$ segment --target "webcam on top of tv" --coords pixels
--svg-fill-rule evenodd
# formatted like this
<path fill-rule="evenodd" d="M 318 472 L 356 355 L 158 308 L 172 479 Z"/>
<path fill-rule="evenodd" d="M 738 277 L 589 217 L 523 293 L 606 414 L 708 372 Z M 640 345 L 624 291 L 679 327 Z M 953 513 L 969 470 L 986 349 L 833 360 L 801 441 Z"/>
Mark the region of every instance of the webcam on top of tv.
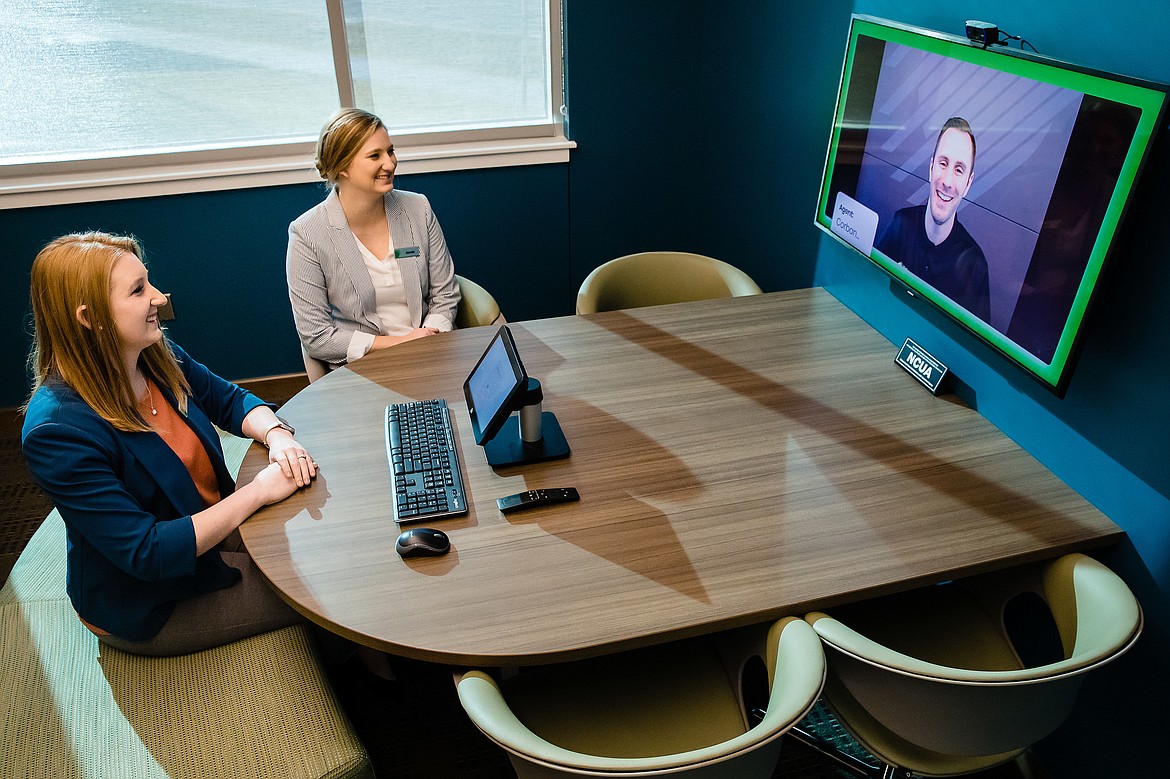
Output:
<path fill-rule="evenodd" d="M 1012 41 L 1017 41 L 1021 51 L 1026 47 L 1039 54 L 1039 52 L 1030 42 L 1020 36 L 1012 35 L 1000 29 L 993 23 L 977 20 L 966 20 L 965 25 L 966 36 L 970 42 L 985 49 L 993 45 L 1009 47 Z"/>
<path fill-rule="evenodd" d="M 992 23 L 976 20 L 967 20 L 965 24 L 966 34 L 967 38 L 973 43 L 986 47 L 992 45 L 1000 44 L 1000 32 L 998 26 Z"/>

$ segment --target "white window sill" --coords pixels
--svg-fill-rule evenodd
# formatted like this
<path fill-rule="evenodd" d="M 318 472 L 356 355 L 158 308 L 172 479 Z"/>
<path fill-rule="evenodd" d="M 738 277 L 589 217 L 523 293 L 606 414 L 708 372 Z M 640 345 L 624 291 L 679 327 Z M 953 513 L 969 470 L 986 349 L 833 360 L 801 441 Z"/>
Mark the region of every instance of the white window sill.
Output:
<path fill-rule="evenodd" d="M 0 209 L 9 209 L 292 184 L 321 182 L 313 165 L 311 144 L 304 144 L 298 153 L 264 154 L 258 150 L 240 150 L 238 159 L 207 161 L 170 161 L 165 163 L 94 171 L 86 171 L 83 165 L 71 166 L 59 165 L 57 172 L 45 173 L 3 171 L 0 176 Z M 399 174 L 404 174 L 569 162 L 569 151 L 577 145 L 564 137 L 539 137 L 399 147 Z"/>

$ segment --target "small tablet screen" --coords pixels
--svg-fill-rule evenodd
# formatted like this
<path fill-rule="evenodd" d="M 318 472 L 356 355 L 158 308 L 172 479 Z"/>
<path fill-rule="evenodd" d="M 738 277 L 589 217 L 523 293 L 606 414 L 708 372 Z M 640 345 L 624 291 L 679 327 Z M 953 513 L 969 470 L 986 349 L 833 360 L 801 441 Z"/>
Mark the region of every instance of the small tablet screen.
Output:
<path fill-rule="evenodd" d="M 512 335 L 506 326 L 501 326 L 463 385 L 476 443 L 482 446 L 493 438 L 513 411 L 517 397 L 526 387 L 527 375 L 519 357 Z"/>

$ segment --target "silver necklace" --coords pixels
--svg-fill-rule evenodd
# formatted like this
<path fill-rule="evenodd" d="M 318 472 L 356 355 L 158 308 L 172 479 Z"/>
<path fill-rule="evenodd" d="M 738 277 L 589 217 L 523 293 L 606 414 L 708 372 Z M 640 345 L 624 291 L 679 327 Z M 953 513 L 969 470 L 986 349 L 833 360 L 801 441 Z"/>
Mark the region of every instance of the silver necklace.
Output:
<path fill-rule="evenodd" d="M 148 398 L 148 402 L 150 407 L 151 415 L 153 416 L 157 416 L 157 410 L 154 403 L 149 380 L 144 377 Z"/>

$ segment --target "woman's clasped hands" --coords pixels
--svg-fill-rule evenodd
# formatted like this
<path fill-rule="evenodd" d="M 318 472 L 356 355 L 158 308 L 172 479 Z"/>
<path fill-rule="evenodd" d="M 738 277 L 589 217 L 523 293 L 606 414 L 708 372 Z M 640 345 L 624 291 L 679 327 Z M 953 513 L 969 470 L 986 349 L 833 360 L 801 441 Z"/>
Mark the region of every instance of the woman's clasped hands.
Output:
<path fill-rule="evenodd" d="M 304 447 L 299 444 L 291 434 L 279 427 L 269 432 L 266 441 L 269 448 L 269 462 L 278 466 L 283 475 L 294 482 L 297 488 L 307 486 L 317 474 L 317 464 Z M 294 490 L 290 489 L 289 494 Z"/>

